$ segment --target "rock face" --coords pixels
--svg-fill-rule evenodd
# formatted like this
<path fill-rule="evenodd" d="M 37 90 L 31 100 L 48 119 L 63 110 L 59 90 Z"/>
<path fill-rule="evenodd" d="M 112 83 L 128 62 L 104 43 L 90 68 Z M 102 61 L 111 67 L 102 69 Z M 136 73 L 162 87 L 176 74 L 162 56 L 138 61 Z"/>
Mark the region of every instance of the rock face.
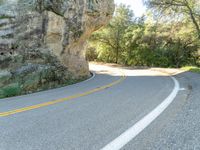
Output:
<path fill-rule="evenodd" d="M 86 40 L 91 34 L 93 32 L 107 23 L 113 14 L 114 8 L 114 0 L 0 0 L 0 78 L 0 97 L 6 96 L 5 91 L 13 88 L 15 92 L 23 91 L 23 93 L 31 92 L 37 90 L 43 89 L 46 87 L 54 87 L 57 85 L 66 84 L 67 81 L 84 78 L 89 76 L 88 64 L 85 59 L 85 45 Z"/>

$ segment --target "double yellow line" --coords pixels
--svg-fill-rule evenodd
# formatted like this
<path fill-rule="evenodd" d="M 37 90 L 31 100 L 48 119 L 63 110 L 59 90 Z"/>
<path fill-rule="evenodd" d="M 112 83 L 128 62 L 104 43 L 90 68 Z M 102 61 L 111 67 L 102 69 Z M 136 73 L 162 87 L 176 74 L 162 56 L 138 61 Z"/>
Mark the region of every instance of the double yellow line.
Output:
<path fill-rule="evenodd" d="M 124 75 L 119 79 L 109 84 L 96 88 L 80 94 L 76 94 L 68 97 L 55 100 L 39 104 L 30 106 L 17 109 L 4 112 L 0 112 L 0 117 L 3 117 L 12 115 L 23 112 L 31 110 L 36 109 L 47 106 L 52 105 L 66 101 L 81 97 L 97 92 L 103 90 L 107 88 L 109 88 L 117 84 L 118 84 L 126 79 L 125 75 Z"/>

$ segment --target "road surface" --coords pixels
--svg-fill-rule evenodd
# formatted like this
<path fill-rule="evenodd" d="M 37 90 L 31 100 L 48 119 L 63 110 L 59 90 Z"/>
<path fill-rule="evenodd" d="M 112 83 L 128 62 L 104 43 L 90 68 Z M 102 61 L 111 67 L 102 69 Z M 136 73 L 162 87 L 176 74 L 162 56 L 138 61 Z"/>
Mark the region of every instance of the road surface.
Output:
<path fill-rule="evenodd" d="M 187 72 L 183 72 L 171 70 L 149 69 L 138 70 L 127 68 L 91 64 L 90 68 L 96 74 L 91 79 L 74 85 L 32 94 L 4 99 L 0 99 L 0 150 L 110 150 L 122 149 L 127 150 L 144 150 L 148 149 L 165 150 L 175 150 L 179 149 L 192 150 L 200 149 L 200 75 Z M 175 74 L 172 78 L 169 74 Z"/>

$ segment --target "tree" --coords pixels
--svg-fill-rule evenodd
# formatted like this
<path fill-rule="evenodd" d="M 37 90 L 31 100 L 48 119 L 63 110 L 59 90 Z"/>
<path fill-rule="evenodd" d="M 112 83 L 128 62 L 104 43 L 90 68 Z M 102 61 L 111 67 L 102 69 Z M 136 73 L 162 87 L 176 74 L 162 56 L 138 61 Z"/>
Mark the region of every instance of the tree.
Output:
<path fill-rule="evenodd" d="M 108 57 L 107 60 L 112 59 L 111 62 L 119 63 L 119 59 L 122 52 L 125 48 L 125 42 L 123 37 L 127 28 L 132 24 L 133 20 L 133 12 L 127 6 L 123 5 L 119 5 L 116 9 L 115 15 L 112 20 L 108 25 L 107 27 L 97 32 L 92 36 L 91 40 L 95 41 L 100 42 L 99 44 L 104 50 L 104 51 L 108 54 L 104 55 Z M 114 61 L 113 59 L 114 57 Z"/>
<path fill-rule="evenodd" d="M 173 1 L 182 2 L 183 0 L 159 0 L 149 0 L 148 3 L 149 7 L 151 6 L 155 11 L 149 11 L 148 15 L 138 18 L 134 17 L 132 13 L 129 8 L 123 5 L 117 7 L 115 15 L 109 24 L 94 34 L 90 40 L 90 45 L 96 48 L 97 53 L 89 52 L 88 58 L 94 58 L 101 61 L 107 62 L 118 63 L 128 65 L 140 66 L 159 67 L 181 67 L 187 65 L 198 65 L 199 57 L 198 52 L 200 45 L 199 40 L 194 33 L 197 29 L 194 30 L 194 23 L 190 21 L 190 16 L 186 13 L 187 7 L 179 8 L 180 6 Z M 190 8 L 191 7 L 196 20 L 199 26 L 200 19 L 197 16 L 199 8 L 190 4 Z M 161 13 L 164 19 L 156 20 L 155 16 L 158 12 L 159 16 Z M 178 19 L 175 19 L 171 17 L 172 14 L 176 14 Z M 166 1 L 167 7 L 163 2 Z M 170 2 L 170 6 L 168 6 L 168 2 Z"/>
<path fill-rule="evenodd" d="M 196 30 L 197 35 L 200 40 L 200 23 L 198 19 L 200 16 L 200 4 L 199 0 L 145 0 L 145 1 L 149 8 L 151 8 L 157 11 L 161 14 L 174 15 L 178 15 L 183 18 L 184 17 L 189 17 L 192 22 Z"/>

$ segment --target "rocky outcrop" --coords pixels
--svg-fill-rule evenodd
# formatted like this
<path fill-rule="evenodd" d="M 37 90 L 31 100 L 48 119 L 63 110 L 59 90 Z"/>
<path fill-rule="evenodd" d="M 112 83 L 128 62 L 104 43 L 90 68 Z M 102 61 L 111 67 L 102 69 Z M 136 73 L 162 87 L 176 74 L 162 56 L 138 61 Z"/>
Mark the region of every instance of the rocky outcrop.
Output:
<path fill-rule="evenodd" d="M 6 89 L 10 87 L 15 88 L 19 88 L 22 90 L 16 90 L 17 92 L 22 91 L 25 93 L 50 87 L 54 87 L 57 85 L 61 85 L 79 79 L 85 78 L 89 76 L 88 64 L 85 59 L 85 46 L 86 40 L 91 34 L 93 32 L 107 23 L 113 14 L 114 8 L 113 0 L 8 0 L 0 0 L 0 78 L 0 97 L 6 93 L 8 93 L 1 89 Z"/>

